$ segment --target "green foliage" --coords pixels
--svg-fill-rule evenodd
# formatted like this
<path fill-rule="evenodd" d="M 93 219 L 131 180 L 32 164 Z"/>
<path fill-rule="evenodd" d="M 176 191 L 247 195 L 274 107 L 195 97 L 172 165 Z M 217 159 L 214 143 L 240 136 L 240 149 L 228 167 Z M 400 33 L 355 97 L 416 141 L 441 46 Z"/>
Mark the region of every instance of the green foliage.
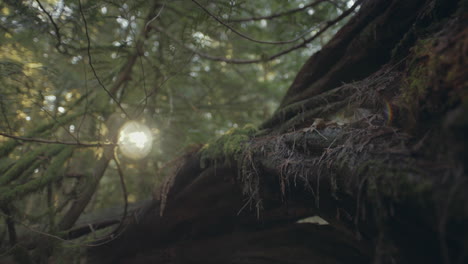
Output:
<path fill-rule="evenodd" d="M 20 176 L 23 172 L 29 168 L 35 169 L 39 165 L 37 161 L 45 161 L 51 157 L 52 157 L 61 151 L 64 147 L 60 145 L 52 146 L 53 147 L 45 145 L 27 154 L 21 159 L 15 163 L 4 173 L 0 179 L 0 186 L 6 185 Z"/>
<path fill-rule="evenodd" d="M 256 40 L 269 41 L 298 41 L 276 45 L 256 43 L 235 34 L 190 1 L 70 1 L 5 1 L 0 4 L 0 131 L 11 138 L 0 136 L 0 203 L 16 207 L 20 215 L 29 216 L 36 224 L 47 227 L 49 232 L 56 231 L 50 223 L 59 222 L 76 195 L 82 195 L 92 181 L 90 177 L 99 161 L 104 165 L 109 157 L 103 147 L 90 147 L 87 143 L 102 143 L 115 139 L 120 124 L 130 119 L 143 122 L 150 126 L 154 139 L 152 151 L 146 159 L 135 161 L 123 160 L 122 166 L 130 202 L 149 197 L 154 183 L 159 183 L 165 175 L 157 173 L 171 160 L 192 145 L 202 144 L 216 137 L 202 150 L 203 160 L 221 162 L 238 158 L 243 146 L 256 131 L 255 127 L 272 114 L 302 63 L 326 42 L 344 21 L 304 47 L 271 60 L 247 64 L 231 64 L 230 60 L 260 60 L 290 48 L 312 35 L 328 20 L 335 18 L 346 8 L 347 1 L 324 1 L 312 8 L 270 19 L 247 19 L 275 14 L 312 3 L 304 0 L 246 1 L 198 1 L 207 9 L 231 27 Z M 102 171 L 101 183 L 88 210 L 122 204 L 121 197 L 113 194 L 121 189 L 116 164 L 110 161 L 108 168 Z M 49 142 L 66 142 L 80 147 L 57 144 Z M 210 60 L 203 54 L 223 59 Z"/>
<path fill-rule="evenodd" d="M 205 167 L 208 161 L 228 162 L 229 160 L 233 160 L 238 161 L 244 149 L 244 146 L 252 137 L 258 131 L 255 126 L 251 125 L 246 125 L 241 128 L 234 128 L 229 130 L 223 135 L 211 141 L 204 146 L 201 150 L 201 166 Z"/>
<path fill-rule="evenodd" d="M 60 175 L 60 170 L 62 169 L 63 165 L 71 156 L 73 152 L 73 148 L 68 146 L 67 147 L 59 146 L 58 148 L 60 151 L 48 167 L 48 169 L 45 174 L 41 177 L 31 180 L 23 184 L 17 185 L 16 186 L 0 187 L 0 204 L 7 204 L 15 199 L 18 199 L 25 195 L 35 191 L 41 190 L 41 188 L 45 186 L 55 179 L 57 179 Z"/>
<path fill-rule="evenodd" d="M 36 128 L 35 128 L 25 136 L 29 138 L 42 135 L 46 132 L 50 133 L 50 132 L 55 130 L 62 125 L 66 124 L 71 121 L 83 114 L 81 113 L 76 113 L 67 115 L 57 118 L 52 122 L 38 123 Z M 20 141 L 11 139 L 3 143 L 0 147 L 0 158 L 7 156 L 16 147 L 20 144 Z M 2 170 L 1 165 L 0 167 L 0 173 Z M 0 177 L 0 186 L 2 181 Z"/>

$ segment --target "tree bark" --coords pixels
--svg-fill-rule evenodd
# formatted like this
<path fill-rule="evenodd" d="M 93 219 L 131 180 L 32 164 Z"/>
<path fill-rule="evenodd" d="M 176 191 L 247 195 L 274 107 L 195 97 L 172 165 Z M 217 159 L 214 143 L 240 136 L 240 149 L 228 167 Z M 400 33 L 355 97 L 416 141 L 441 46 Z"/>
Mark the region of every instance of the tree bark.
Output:
<path fill-rule="evenodd" d="M 408 1 L 401 0 L 385 1 L 365 1 L 359 11 L 320 52 L 312 56 L 299 73 L 275 115 L 263 124 L 260 132 L 244 144 L 241 155 L 213 158 L 206 168 L 200 166 L 200 153 L 191 154 L 172 180 L 170 189 L 163 190 L 164 197 L 141 209 L 135 217 L 128 218 L 125 230 L 114 239 L 90 250 L 90 262 L 95 263 L 342 263 L 464 263 L 468 261 L 468 234 L 465 227 L 468 220 L 468 181 L 466 176 L 467 152 L 465 136 L 468 132 L 467 81 L 466 75 L 468 38 L 466 9 L 461 2 L 432 0 Z M 301 219 L 318 214 L 331 224 L 326 226 L 297 223 Z M 219 160 L 230 161 L 220 166 Z"/>

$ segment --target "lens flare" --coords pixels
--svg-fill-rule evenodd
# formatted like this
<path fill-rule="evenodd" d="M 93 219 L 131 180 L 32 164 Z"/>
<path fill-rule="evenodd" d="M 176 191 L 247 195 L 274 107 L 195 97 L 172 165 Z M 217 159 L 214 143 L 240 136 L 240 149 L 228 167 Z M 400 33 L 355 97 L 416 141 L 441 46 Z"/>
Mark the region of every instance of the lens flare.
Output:
<path fill-rule="evenodd" d="M 384 111 L 386 120 L 386 124 L 387 126 L 391 125 L 392 122 L 394 118 L 394 112 L 391 104 L 387 101 L 385 103 L 385 107 Z"/>
<path fill-rule="evenodd" d="M 143 158 L 147 156 L 151 150 L 153 138 L 150 129 L 146 125 L 139 123 L 135 121 L 130 121 L 125 123 L 120 130 L 118 142 L 120 150 L 124 156 L 134 160 L 138 160 Z"/>

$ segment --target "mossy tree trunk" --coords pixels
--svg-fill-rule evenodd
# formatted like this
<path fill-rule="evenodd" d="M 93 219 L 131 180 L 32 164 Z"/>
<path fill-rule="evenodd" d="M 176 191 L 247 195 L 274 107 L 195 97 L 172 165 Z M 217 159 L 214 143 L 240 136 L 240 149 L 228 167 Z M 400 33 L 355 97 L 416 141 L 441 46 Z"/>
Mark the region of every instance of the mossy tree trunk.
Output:
<path fill-rule="evenodd" d="M 376 0 L 364 2 L 359 11 L 320 52 L 312 56 L 299 72 L 275 115 L 255 133 L 232 133 L 216 141 L 217 150 L 212 147 L 188 154 L 184 163 L 162 191 L 163 198 L 133 212 L 124 231 L 115 239 L 91 250 L 90 259 L 101 263 L 301 263 L 466 263 L 468 259 L 468 194 L 467 161 L 468 109 L 468 81 L 466 73 L 468 54 L 468 18 L 466 1 L 418 0 Z M 297 220 L 318 214 L 331 224 L 326 226 L 298 224 Z"/>

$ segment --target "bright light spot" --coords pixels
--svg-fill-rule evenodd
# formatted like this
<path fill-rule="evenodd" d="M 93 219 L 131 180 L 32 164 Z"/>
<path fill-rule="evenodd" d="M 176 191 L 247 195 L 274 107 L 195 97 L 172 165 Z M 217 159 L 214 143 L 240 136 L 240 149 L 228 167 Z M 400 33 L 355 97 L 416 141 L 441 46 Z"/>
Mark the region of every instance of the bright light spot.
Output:
<path fill-rule="evenodd" d="M 76 64 L 83 58 L 81 57 L 83 56 L 80 55 L 72 57 L 71 62 L 72 64 Z"/>
<path fill-rule="evenodd" d="M 297 223 L 302 224 L 309 224 L 324 225 L 328 225 L 329 223 L 327 221 L 320 217 L 316 215 L 316 216 L 309 217 L 302 219 L 298 220 Z"/>
<path fill-rule="evenodd" d="M 201 32 L 197 31 L 192 34 L 192 36 L 197 43 L 198 44 L 202 47 L 208 46 L 211 47 L 217 47 L 221 44 L 220 43 L 214 40 L 207 35 L 206 35 Z"/>
<path fill-rule="evenodd" d="M 346 4 L 348 8 L 352 7 L 354 5 L 355 1 L 353 0 L 349 0 L 349 2 L 348 0 Z"/>
<path fill-rule="evenodd" d="M 268 24 L 266 20 L 265 19 L 261 19 L 263 20 L 260 20 L 260 26 L 263 28 L 265 28 L 267 25 Z"/>
<path fill-rule="evenodd" d="M 63 113 L 65 113 L 65 108 L 60 106 L 60 107 L 57 108 L 58 112 Z"/>
<path fill-rule="evenodd" d="M 73 124 L 69 126 L 69 130 L 72 134 L 73 133 L 75 132 L 75 127 Z"/>
<path fill-rule="evenodd" d="M 56 99 L 56 96 L 52 95 L 48 95 L 44 96 L 44 97 L 47 102 L 53 103 Z"/>
<path fill-rule="evenodd" d="M 206 113 L 204 113 L 205 118 L 211 120 L 212 118 L 212 114 L 208 112 Z"/>
<path fill-rule="evenodd" d="M 30 116 L 26 116 L 25 118 L 28 122 L 29 120 L 30 122 L 31 118 Z"/>
<path fill-rule="evenodd" d="M 314 9 L 310 9 L 307 11 L 308 15 L 313 15 L 315 13 Z"/>
<path fill-rule="evenodd" d="M 120 25 L 123 29 L 127 28 L 129 24 L 129 21 L 127 19 L 120 17 L 119 16 L 116 20 Z"/>
<path fill-rule="evenodd" d="M 126 40 L 126 44 L 128 45 L 131 45 L 133 42 L 133 37 L 131 36 L 127 36 L 125 42 Z"/>
<path fill-rule="evenodd" d="M 104 5 L 101 9 L 101 13 L 105 15 L 107 13 L 107 9 Z"/>
<path fill-rule="evenodd" d="M 153 140 L 151 132 L 149 128 L 145 125 L 139 123 L 135 121 L 128 121 L 120 130 L 118 143 L 121 151 L 123 155 L 129 158 L 136 160 L 142 159 L 148 155 L 151 149 Z"/>

